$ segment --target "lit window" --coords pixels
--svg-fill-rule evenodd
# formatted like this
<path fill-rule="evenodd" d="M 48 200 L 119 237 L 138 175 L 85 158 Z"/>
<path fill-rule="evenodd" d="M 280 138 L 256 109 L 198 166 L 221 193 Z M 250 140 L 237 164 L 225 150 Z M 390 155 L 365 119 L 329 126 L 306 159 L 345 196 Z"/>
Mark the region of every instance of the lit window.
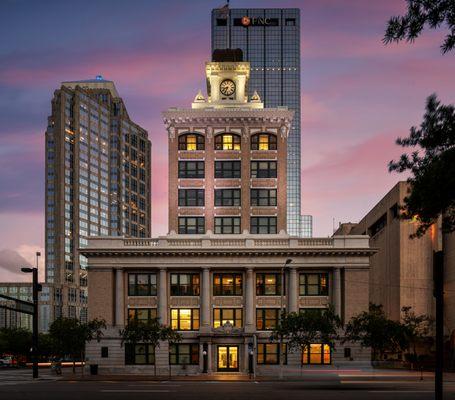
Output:
<path fill-rule="evenodd" d="M 241 148 L 241 139 L 239 135 L 233 134 L 222 134 L 215 137 L 215 150 L 240 150 Z"/>
<path fill-rule="evenodd" d="M 277 139 L 276 135 L 265 133 L 259 133 L 261 134 L 256 134 L 251 137 L 251 149 L 254 150 L 276 150 L 277 148 Z"/>
<path fill-rule="evenodd" d="M 178 149 L 181 150 L 193 151 L 198 150 L 204 150 L 205 144 L 205 140 L 204 136 L 197 134 L 183 134 L 185 135 L 180 135 L 178 139 Z"/>
<path fill-rule="evenodd" d="M 299 281 L 300 291 L 299 289 L 300 296 L 328 296 L 328 273 L 303 273 L 305 274 L 300 274 Z"/>
<path fill-rule="evenodd" d="M 177 330 L 199 330 L 199 309 L 171 309 L 171 325 L 172 329 Z"/>
<path fill-rule="evenodd" d="M 326 344 L 311 344 L 309 348 L 307 346 L 304 350 L 302 354 L 302 364 L 331 364 L 331 352 L 330 345 Z"/>
<path fill-rule="evenodd" d="M 242 309 L 238 308 L 239 309 L 217 308 L 214 311 L 213 323 L 214 329 L 224 325 L 228 323 L 237 328 L 242 328 Z"/>

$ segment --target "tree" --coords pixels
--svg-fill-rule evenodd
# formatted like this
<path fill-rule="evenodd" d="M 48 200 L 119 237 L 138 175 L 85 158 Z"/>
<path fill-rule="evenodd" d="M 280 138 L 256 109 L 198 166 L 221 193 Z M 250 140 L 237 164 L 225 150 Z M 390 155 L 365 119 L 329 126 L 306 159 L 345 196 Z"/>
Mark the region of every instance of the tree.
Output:
<path fill-rule="evenodd" d="M 95 339 L 99 341 L 103 334 L 102 329 L 106 329 L 106 324 L 104 320 L 99 319 L 95 319 L 86 323 L 82 323 L 78 320 L 73 318 L 57 318 L 51 325 L 49 329 L 49 334 L 51 337 L 55 347 L 56 353 L 63 357 L 70 356 L 73 361 L 73 372 L 75 372 L 75 359 L 78 358 L 82 361 L 82 370 L 83 372 L 85 357 L 85 343 Z"/>
<path fill-rule="evenodd" d="M 283 313 L 280 324 L 275 328 L 270 337 L 272 341 L 280 341 L 281 337 L 286 342 L 290 351 L 294 351 L 298 350 L 303 351 L 313 343 L 323 343 L 334 347 L 336 338 L 338 340 L 338 332 L 342 325 L 340 318 L 335 312 L 333 306 L 331 305 L 325 310 L 306 311 L 301 313 Z"/>
<path fill-rule="evenodd" d="M 427 99 L 426 111 L 420 128 L 411 127 L 409 138 L 397 138 L 397 144 L 405 148 L 412 147 L 416 149 L 412 154 L 402 154 L 398 161 L 390 161 L 389 166 L 389 171 L 395 171 L 401 173 L 405 171 L 410 171 L 412 175 L 408 180 L 410 187 L 410 194 L 404 199 L 404 203 L 402 218 L 416 218 L 419 223 L 418 229 L 413 236 L 421 237 L 442 215 L 442 228 L 444 233 L 455 231 L 455 107 L 451 105 L 442 105 L 434 94 Z"/>
<path fill-rule="evenodd" d="M 419 344 L 424 344 L 425 340 L 427 340 L 431 334 L 434 321 L 432 318 L 425 314 L 417 315 L 412 311 L 412 307 L 408 306 L 401 308 L 402 314 L 402 324 L 404 328 L 404 332 L 410 353 L 406 355 L 408 359 L 411 363 L 417 363 L 423 356 L 419 355 L 417 349 Z"/>
<path fill-rule="evenodd" d="M 345 328 L 345 335 L 344 342 L 359 342 L 362 348 L 372 348 L 372 360 L 382 360 L 386 352 L 397 352 L 407 348 L 408 346 L 407 340 L 403 326 L 399 322 L 388 319 L 384 313 L 382 305 L 378 305 L 370 303 L 368 312 L 365 311 L 351 318 Z"/>
<path fill-rule="evenodd" d="M 134 321 L 129 321 L 125 328 L 119 331 L 119 334 L 121 338 L 121 346 L 125 343 L 135 346 L 137 344 L 151 344 L 155 352 L 160 345 L 160 342 L 165 341 L 169 343 L 174 343 L 181 340 L 181 335 L 169 327 L 161 324 L 160 323 L 158 318 L 155 318 L 145 323 Z M 154 365 L 154 374 L 156 377 L 156 359 Z"/>
<path fill-rule="evenodd" d="M 24 328 L 2 328 L 0 331 L 0 354 L 4 353 L 12 355 L 17 360 L 21 357 L 27 357 L 30 353 L 31 344 L 32 340 L 32 335 L 30 331 Z"/>
<path fill-rule="evenodd" d="M 408 6 L 407 13 L 403 16 L 395 16 L 389 19 L 385 35 L 382 41 L 386 44 L 403 40 L 408 42 L 412 42 L 421 34 L 426 24 L 432 29 L 436 29 L 442 26 L 446 26 L 450 32 L 446 36 L 441 48 L 442 53 L 446 53 L 452 50 L 455 46 L 455 1 L 451 0 L 407 0 Z"/>

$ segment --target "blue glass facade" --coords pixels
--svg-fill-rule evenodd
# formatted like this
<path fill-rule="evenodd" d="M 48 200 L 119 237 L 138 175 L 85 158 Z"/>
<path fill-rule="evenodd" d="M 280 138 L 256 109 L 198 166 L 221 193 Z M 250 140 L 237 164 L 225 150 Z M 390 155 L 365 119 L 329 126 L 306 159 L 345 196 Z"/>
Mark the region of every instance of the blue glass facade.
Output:
<path fill-rule="evenodd" d="M 287 196 L 287 228 L 290 235 L 301 236 L 302 232 L 300 175 L 301 167 L 300 106 L 300 9 L 230 9 L 229 17 L 216 10 L 212 10 L 211 33 L 212 52 L 216 49 L 229 47 L 242 49 L 245 60 L 251 62 L 251 73 L 249 83 L 249 96 L 256 90 L 264 103 L 265 107 L 286 106 L 295 112 L 294 118 L 288 141 Z"/>

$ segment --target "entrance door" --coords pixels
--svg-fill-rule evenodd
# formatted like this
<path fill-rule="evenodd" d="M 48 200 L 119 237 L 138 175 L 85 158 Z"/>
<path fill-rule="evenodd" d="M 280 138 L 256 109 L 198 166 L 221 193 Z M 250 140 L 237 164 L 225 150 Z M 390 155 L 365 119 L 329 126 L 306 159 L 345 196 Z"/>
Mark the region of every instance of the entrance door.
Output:
<path fill-rule="evenodd" d="M 238 354 L 238 346 L 226 346 L 222 345 L 218 346 L 217 353 L 217 371 L 239 371 Z"/>

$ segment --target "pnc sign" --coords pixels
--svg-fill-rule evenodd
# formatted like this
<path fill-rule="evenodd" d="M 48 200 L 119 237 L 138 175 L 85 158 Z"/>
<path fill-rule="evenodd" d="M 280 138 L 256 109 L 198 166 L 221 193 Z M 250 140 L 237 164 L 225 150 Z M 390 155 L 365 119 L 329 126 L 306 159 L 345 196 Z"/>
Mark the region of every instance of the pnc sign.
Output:
<path fill-rule="evenodd" d="M 241 26 L 245 27 L 258 26 L 278 26 L 279 24 L 279 19 L 277 18 L 255 17 L 243 16 L 242 18 L 238 18 L 234 19 L 234 26 Z"/>

